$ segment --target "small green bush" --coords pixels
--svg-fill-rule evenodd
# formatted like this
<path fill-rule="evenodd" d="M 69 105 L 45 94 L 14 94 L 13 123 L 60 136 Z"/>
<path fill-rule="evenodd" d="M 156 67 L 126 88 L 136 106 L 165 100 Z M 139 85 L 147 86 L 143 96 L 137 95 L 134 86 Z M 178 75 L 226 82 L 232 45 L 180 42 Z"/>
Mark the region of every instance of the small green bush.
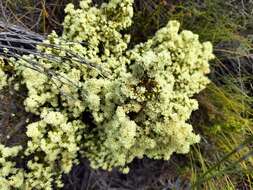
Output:
<path fill-rule="evenodd" d="M 141 158 L 145 155 L 150 158 L 168 160 L 173 153 L 188 153 L 190 145 L 199 142 L 200 137 L 192 132 L 192 126 L 187 123 L 192 111 L 198 109 L 198 103 L 192 96 L 204 89 L 209 80 L 205 75 L 209 72 L 208 61 L 214 57 L 212 53 L 212 45 L 208 42 L 200 43 L 197 35 L 189 31 L 183 31 L 179 33 L 179 22 L 171 21 L 163 28 L 157 31 L 154 37 L 143 43 L 136 45 L 133 49 L 129 49 L 130 35 L 123 33 L 131 25 L 133 15 L 132 0 L 112 0 L 108 3 L 103 3 L 101 7 L 91 6 L 91 0 L 83 0 L 80 4 L 80 9 L 75 9 L 71 3 L 65 9 L 67 14 L 65 18 L 63 35 L 59 36 L 53 32 L 44 43 L 36 48 L 42 55 L 57 56 L 57 60 L 31 55 L 25 55 L 20 59 L 10 61 L 18 76 L 22 77 L 21 86 L 25 85 L 28 92 L 24 105 L 27 111 L 39 116 L 41 120 L 27 125 L 27 135 L 30 139 L 27 143 L 27 148 L 24 156 L 30 159 L 27 165 L 27 170 L 24 175 L 25 187 L 29 189 L 51 189 L 53 183 L 58 187 L 62 187 L 60 180 L 62 173 L 68 173 L 74 164 L 78 163 L 78 155 L 89 160 L 93 168 L 99 168 L 110 170 L 115 167 L 120 169 L 124 172 L 128 172 L 127 164 L 137 157 Z M 5 76 L 0 84 L 6 84 Z"/>

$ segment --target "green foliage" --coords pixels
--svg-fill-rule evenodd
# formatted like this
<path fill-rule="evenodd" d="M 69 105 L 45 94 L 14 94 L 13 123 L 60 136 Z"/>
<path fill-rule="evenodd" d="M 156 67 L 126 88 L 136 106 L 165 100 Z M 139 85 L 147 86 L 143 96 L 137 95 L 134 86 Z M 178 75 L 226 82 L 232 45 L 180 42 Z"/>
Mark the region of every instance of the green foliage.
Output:
<path fill-rule="evenodd" d="M 116 167 L 120 168 L 124 172 L 128 171 L 127 165 L 136 157 L 141 158 L 145 155 L 150 158 L 168 160 L 173 153 L 188 153 L 190 145 L 199 142 L 200 137 L 192 132 L 192 127 L 187 121 L 190 117 L 192 111 L 198 109 L 198 103 L 192 96 L 204 89 L 209 81 L 205 75 L 209 72 L 208 61 L 213 58 L 211 42 L 200 43 L 197 35 L 189 31 L 179 32 L 179 22 L 171 21 L 164 27 L 157 31 L 153 38 L 134 46 L 135 48 L 129 49 L 130 35 L 122 33 L 132 24 L 133 8 L 133 0 L 113 0 L 106 4 L 102 4 L 100 8 L 91 6 L 91 0 L 82 0 L 80 4 L 80 9 L 75 9 L 71 3 L 65 9 L 67 14 L 65 18 L 63 35 L 59 36 L 53 32 L 43 44 L 37 47 L 38 51 L 49 56 L 56 55 L 60 60 L 56 61 L 33 55 L 25 55 L 20 59 L 11 61 L 18 76 L 23 77 L 20 83 L 25 85 L 28 91 L 28 95 L 24 102 L 26 110 L 40 117 L 39 121 L 27 125 L 27 135 L 29 139 L 25 153 L 28 161 L 24 179 L 27 188 L 46 189 L 51 189 L 52 185 L 62 187 L 60 180 L 62 173 L 68 173 L 73 165 L 78 162 L 78 154 L 88 159 L 93 168 L 101 168 L 109 170 Z M 85 64 L 81 64 L 75 58 L 80 57 Z M 35 63 L 31 69 L 31 62 Z M 69 53 L 74 51 L 74 55 Z"/>
<path fill-rule="evenodd" d="M 252 114 L 252 111 L 249 105 L 250 102 L 246 102 L 248 98 L 247 94 L 242 94 L 236 89 L 231 89 L 236 86 L 230 83 L 225 85 L 221 87 L 218 86 L 213 83 L 211 83 L 205 91 L 203 95 L 204 99 L 201 102 L 202 106 L 206 108 L 206 113 L 208 116 L 208 121 L 211 128 L 207 129 L 209 133 L 217 133 L 227 131 L 242 132 L 246 130 L 250 126 L 252 122 L 249 118 Z"/>
<path fill-rule="evenodd" d="M 240 72 L 241 77 L 235 76 L 232 72 L 225 76 L 223 75 L 221 79 L 217 79 L 223 82 L 217 85 L 218 84 L 211 83 L 199 98 L 200 108 L 204 114 L 200 117 L 205 120 L 200 123 L 196 122 L 192 125 L 202 130 L 203 138 L 206 140 L 191 152 L 191 157 L 192 161 L 191 166 L 194 171 L 192 182 L 195 189 L 216 189 L 230 187 L 232 189 L 236 189 L 246 187 L 251 189 L 252 185 L 252 169 L 253 165 L 251 145 L 253 140 L 252 127 L 252 98 L 250 95 L 251 91 L 243 90 L 242 85 L 246 85 L 249 81 L 249 77 L 243 78 L 249 74 Z"/>
<path fill-rule="evenodd" d="M 134 35 L 134 41 L 140 41 L 148 37 L 151 37 L 156 30 L 166 25 L 167 20 L 179 20 L 183 29 L 191 30 L 195 33 L 199 34 L 201 41 L 211 41 L 214 45 L 224 42 L 237 40 L 242 41 L 246 33 L 249 33 L 253 23 L 252 16 L 253 1 L 238 1 L 206 0 L 198 1 L 200 0 L 182 1 L 173 0 L 169 1 L 162 1 L 150 0 L 139 0 L 141 5 L 136 11 L 136 16 L 134 19 L 133 31 Z M 244 33 L 244 35 L 240 35 L 240 33 Z"/>

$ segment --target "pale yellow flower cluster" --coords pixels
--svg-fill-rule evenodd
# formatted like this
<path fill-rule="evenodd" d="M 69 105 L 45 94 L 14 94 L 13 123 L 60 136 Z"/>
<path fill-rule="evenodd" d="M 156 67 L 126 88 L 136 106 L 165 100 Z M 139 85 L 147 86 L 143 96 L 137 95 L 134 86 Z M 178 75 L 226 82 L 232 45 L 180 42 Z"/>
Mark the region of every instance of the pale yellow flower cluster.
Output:
<path fill-rule="evenodd" d="M 197 35 L 189 31 L 179 32 L 179 22 L 171 21 L 146 42 L 135 45 L 133 49 L 129 49 L 130 35 L 123 34 L 132 23 L 133 9 L 133 0 L 112 0 L 99 6 L 91 6 L 91 0 L 82 0 L 79 9 L 75 9 L 72 4 L 68 5 L 65 10 L 67 14 L 65 18 L 63 35 L 59 36 L 53 32 L 44 43 L 50 46 L 38 46 L 38 51 L 59 57 L 60 61 L 54 61 L 31 55 L 25 57 L 35 62 L 47 71 L 53 71 L 52 75 L 46 75 L 26 67 L 26 62 L 18 60 L 15 68 L 18 74 L 23 77 L 22 83 L 26 85 L 28 96 L 24 103 L 27 111 L 37 115 L 42 119 L 27 126 L 27 135 L 29 139 L 25 152 L 25 156 L 32 157 L 27 166 L 30 172 L 26 174 L 24 179 L 30 188 L 43 189 L 42 184 L 47 184 L 46 189 L 50 189 L 52 184 L 62 187 L 60 180 L 62 173 L 68 173 L 73 165 L 77 163 L 77 153 L 89 160 L 92 167 L 110 170 L 115 167 L 120 169 L 124 172 L 128 172 L 127 164 L 137 157 L 141 158 L 145 156 L 156 159 L 169 159 L 173 153 L 188 153 L 190 145 L 199 142 L 200 137 L 192 132 L 192 126 L 186 122 L 189 118 L 192 111 L 198 109 L 198 103 L 192 96 L 204 89 L 209 81 L 205 75 L 209 72 L 208 61 L 213 58 L 212 45 L 208 42 L 200 43 Z M 89 67 L 84 63 L 93 63 L 94 67 Z"/>
<path fill-rule="evenodd" d="M 44 189 L 46 183 L 50 188 L 52 182 L 57 183 L 58 187 L 61 187 L 62 185 L 60 181 L 62 173 L 69 173 L 73 165 L 78 163 L 77 156 L 79 149 L 79 145 L 82 138 L 80 132 L 84 127 L 85 125 L 79 121 L 67 122 L 68 118 L 63 113 L 51 111 L 44 109 L 41 115 L 42 120 L 28 125 L 26 134 L 30 139 L 27 144 L 27 148 L 25 151 L 25 156 L 37 155 L 34 159 L 29 162 L 28 167 L 32 172 L 29 173 L 27 180 L 31 188 Z M 45 175 L 45 171 L 47 171 L 49 175 Z M 41 153 L 44 157 L 39 157 Z M 54 178 L 59 179 L 54 182 Z M 38 164 L 37 161 L 41 161 Z"/>
<path fill-rule="evenodd" d="M 79 121 L 67 122 L 68 118 L 59 112 L 44 110 L 42 114 L 41 113 L 42 120 L 28 125 L 26 134 L 30 139 L 27 144 L 27 148 L 25 149 L 24 156 L 32 158 L 28 161 L 26 170 L 16 168 L 15 162 L 8 161 L 11 158 L 16 157 L 18 153 L 23 147 L 18 146 L 10 148 L 0 144 L 0 189 L 7 190 L 14 188 L 23 190 L 38 189 L 49 190 L 53 188 L 53 184 L 59 188 L 64 187 L 61 181 L 62 173 L 69 173 L 73 165 L 78 163 L 77 156 L 79 150 L 79 146 L 82 138 L 80 131 L 85 125 Z"/>
<path fill-rule="evenodd" d="M 7 76 L 3 70 L 4 64 L 3 60 L 0 58 L 0 90 L 2 90 L 7 84 Z"/>
<path fill-rule="evenodd" d="M 17 189 L 22 187 L 24 182 L 24 179 L 23 170 L 19 169 L 16 168 L 16 163 L 11 160 L 18 155 L 18 153 L 22 150 L 22 146 L 6 147 L 4 145 L 0 144 L 0 189 L 3 190 L 10 190 L 14 188 L 16 188 Z"/>

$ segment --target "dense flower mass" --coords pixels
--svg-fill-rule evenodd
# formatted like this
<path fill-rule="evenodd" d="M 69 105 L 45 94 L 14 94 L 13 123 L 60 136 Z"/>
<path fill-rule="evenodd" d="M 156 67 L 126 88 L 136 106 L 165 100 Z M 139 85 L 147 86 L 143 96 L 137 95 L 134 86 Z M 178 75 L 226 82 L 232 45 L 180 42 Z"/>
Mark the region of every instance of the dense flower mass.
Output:
<path fill-rule="evenodd" d="M 27 125 L 27 135 L 30 139 L 27 144 L 25 155 L 29 157 L 35 156 L 28 164 L 29 173 L 23 174 L 26 185 L 32 189 L 51 189 L 54 182 L 58 188 L 62 186 L 60 179 L 62 173 L 68 173 L 73 165 L 78 163 L 78 155 L 89 160 L 93 168 L 99 168 L 110 170 L 116 167 L 127 173 L 127 165 L 136 157 L 141 158 L 145 155 L 150 158 L 168 160 L 173 153 L 188 153 L 190 145 L 199 142 L 200 138 L 192 132 L 192 126 L 186 122 L 189 118 L 192 111 L 198 109 L 198 103 L 192 96 L 204 89 L 209 81 L 205 75 L 209 72 L 208 61 L 213 58 L 212 45 L 208 42 L 200 43 L 197 35 L 189 31 L 179 32 L 179 22 L 171 21 L 157 32 L 154 37 L 143 43 L 136 45 L 133 49 L 129 49 L 130 35 L 121 32 L 132 24 L 133 10 L 133 0 L 112 0 L 99 6 L 91 6 L 91 0 L 82 0 L 78 10 L 70 3 L 65 10 L 67 14 L 65 18 L 63 35 L 59 36 L 53 32 L 44 43 L 48 45 L 41 45 L 37 47 L 38 51 L 50 55 L 55 55 L 60 59 L 57 61 L 31 55 L 26 55 L 15 64 L 15 69 L 22 78 L 28 92 L 28 96 L 24 102 L 27 111 L 40 116 L 41 120 Z M 32 60 L 43 72 L 27 67 L 29 63 L 25 60 Z M 5 83 L 6 79 L 0 81 L 0 88 Z M 0 76 L 5 74 L 0 70 Z M 46 188 L 41 184 L 48 184 Z"/>
<path fill-rule="evenodd" d="M 3 146 L 5 145 L 0 144 L 0 189 L 6 190 L 10 190 L 12 186 L 12 188 L 21 188 L 23 184 L 24 181 L 23 170 L 19 169 L 16 168 L 16 164 L 11 159 L 16 156 L 17 156 L 19 152 L 22 148 L 21 146 L 16 146 L 11 148 L 7 147 Z"/>

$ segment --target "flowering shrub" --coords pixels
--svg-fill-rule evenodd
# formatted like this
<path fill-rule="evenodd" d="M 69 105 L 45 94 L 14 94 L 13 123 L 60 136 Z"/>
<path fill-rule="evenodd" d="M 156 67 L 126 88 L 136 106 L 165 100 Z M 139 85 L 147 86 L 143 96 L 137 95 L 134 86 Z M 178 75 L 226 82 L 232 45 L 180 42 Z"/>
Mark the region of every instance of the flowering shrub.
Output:
<path fill-rule="evenodd" d="M 59 58 L 57 61 L 33 55 L 26 55 L 14 64 L 16 73 L 24 79 L 20 82 L 25 85 L 29 93 L 24 103 L 26 111 L 40 116 L 41 120 L 27 125 L 27 135 L 30 139 L 24 154 L 30 159 L 27 165 L 28 171 L 24 172 L 24 180 L 27 188 L 33 189 L 51 189 L 53 184 L 58 187 L 62 187 L 60 180 L 62 173 L 68 173 L 73 165 L 78 163 L 78 155 L 89 160 L 93 168 L 100 168 L 108 170 L 117 167 L 124 172 L 128 172 L 127 164 L 137 157 L 141 158 L 145 155 L 150 158 L 168 160 L 173 153 L 188 153 L 190 145 L 199 142 L 200 138 L 192 132 L 192 126 L 186 122 L 189 118 L 192 111 L 198 108 L 197 100 L 193 99 L 193 95 L 203 90 L 209 81 L 205 75 L 209 72 L 208 61 L 213 58 L 212 45 L 208 42 L 200 43 L 197 35 L 189 31 L 179 31 L 179 22 L 171 21 L 146 42 L 136 45 L 133 49 L 129 49 L 130 35 L 124 34 L 124 30 L 132 24 L 133 8 L 132 9 L 133 0 L 112 0 L 108 3 L 103 3 L 101 7 L 91 6 L 91 0 L 81 0 L 80 9 L 75 9 L 71 3 L 65 9 L 67 14 L 65 18 L 63 35 L 59 36 L 53 32 L 44 43 L 36 48 L 43 54 L 55 55 Z M 42 72 L 32 69 L 26 60 L 33 62 Z M 0 84 L 4 84 L 7 79 L 2 79 Z M 0 75 L 4 74 L 0 69 Z"/>

